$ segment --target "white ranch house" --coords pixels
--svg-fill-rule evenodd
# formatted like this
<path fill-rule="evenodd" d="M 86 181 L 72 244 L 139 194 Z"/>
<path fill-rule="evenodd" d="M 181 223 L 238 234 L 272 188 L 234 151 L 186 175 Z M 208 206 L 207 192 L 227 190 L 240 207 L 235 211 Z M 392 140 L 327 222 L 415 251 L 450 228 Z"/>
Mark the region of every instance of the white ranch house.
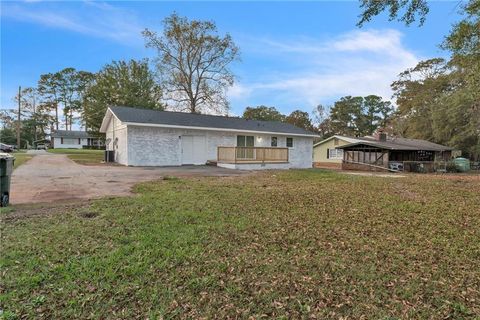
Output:
<path fill-rule="evenodd" d="M 287 123 L 250 120 L 240 118 L 142 109 L 123 107 L 109 107 L 103 120 L 100 131 L 106 134 L 106 150 L 114 151 L 114 158 L 117 163 L 130 166 L 162 166 L 203 165 L 210 162 L 222 167 L 236 169 L 269 169 L 312 168 L 313 141 L 315 134 Z"/>
<path fill-rule="evenodd" d="M 51 139 L 50 148 L 55 148 L 82 149 L 84 145 L 85 146 L 103 146 L 103 142 L 96 137 L 92 136 L 88 132 L 84 131 L 66 130 L 56 130 L 50 134 Z"/>

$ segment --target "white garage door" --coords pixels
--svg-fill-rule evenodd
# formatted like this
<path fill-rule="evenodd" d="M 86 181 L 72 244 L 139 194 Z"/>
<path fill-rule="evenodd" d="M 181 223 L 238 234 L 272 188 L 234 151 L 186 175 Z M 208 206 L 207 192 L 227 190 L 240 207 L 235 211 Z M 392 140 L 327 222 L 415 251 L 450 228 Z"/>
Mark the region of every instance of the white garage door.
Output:
<path fill-rule="evenodd" d="M 205 136 L 182 136 L 182 164 L 194 164 L 198 165 L 205 164 L 207 160 L 206 157 L 206 141 Z"/>

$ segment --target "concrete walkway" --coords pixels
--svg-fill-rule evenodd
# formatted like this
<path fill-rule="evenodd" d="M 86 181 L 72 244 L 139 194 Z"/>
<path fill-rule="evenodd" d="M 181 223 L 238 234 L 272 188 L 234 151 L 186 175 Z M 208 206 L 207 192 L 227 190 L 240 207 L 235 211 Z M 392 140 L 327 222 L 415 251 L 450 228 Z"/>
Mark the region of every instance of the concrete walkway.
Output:
<path fill-rule="evenodd" d="M 363 176 L 385 177 L 388 178 L 404 178 L 405 176 L 398 173 L 390 173 L 370 172 L 355 172 L 345 171 L 341 171 L 342 174 L 352 175 Z"/>
<path fill-rule="evenodd" d="M 76 164 L 65 155 L 53 154 L 43 151 L 28 152 L 34 154 L 33 158 L 15 170 L 12 177 L 12 182 L 10 200 L 11 204 L 36 203 L 52 202 L 76 199 L 88 199 L 109 196 L 119 196 L 131 194 L 131 188 L 134 184 L 144 181 L 160 179 L 165 176 L 191 177 L 196 176 L 232 176 L 249 174 L 249 172 L 206 166 L 158 167 L 132 167 L 99 165 L 93 166 Z"/>

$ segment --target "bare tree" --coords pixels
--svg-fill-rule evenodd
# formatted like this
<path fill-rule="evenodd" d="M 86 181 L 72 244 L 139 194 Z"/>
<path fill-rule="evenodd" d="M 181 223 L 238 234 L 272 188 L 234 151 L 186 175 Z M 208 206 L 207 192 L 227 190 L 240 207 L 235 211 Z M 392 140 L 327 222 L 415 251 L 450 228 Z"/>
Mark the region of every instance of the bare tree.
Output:
<path fill-rule="evenodd" d="M 30 87 L 25 88 L 21 89 L 20 96 L 20 101 L 22 116 L 31 116 L 36 110 L 36 106 L 38 102 L 39 98 L 38 92 L 36 88 Z M 14 98 L 15 102 L 18 103 L 19 95 L 17 94 Z"/>
<path fill-rule="evenodd" d="M 13 99 L 18 106 L 16 111 L 17 119 L 16 123 L 17 129 L 16 127 L 17 133 L 17 144 L 20 148 L 22 124 L 22 121 L 25 117 L 30 118 L 35 113 L 36 103 L 38 98 L 38 94 L 36 89 L 31 87 L 23 88 L 19 87 L 18 92 Z"/>
<path fill-rule="evenodd" d="M 2 125 L 1 125 L 3 130 L 4 129 L 8 127 L 13 127 L 15 124 L 16 110 L 14 109 L 0 109 L 0 121 Z"/>
<path fill-rule="evenodd" d="M 176 14 L 172 14 L 164 20 L 164 28 L 163 35 L 159 36 L 156 32 L 145 29 L 142 34 L 145 38 L 147 47 L 156 49 L 158 53 L 157 66 L 167 102 L 172 101 L 177 109 L 194 113 L 206 112 L 221 113 L 228 111 L 228 102 L 226 98 L 226 89 L 234 84 L 234 76 L 229 67 L 231 62 L 239 59 L 239 50 L 228 33 L 223 38 L 218 35 L 216 25 L 210 21 L 189 20 Z"/>
<path fill-rule="evenodd" d="M 319 104 L 314 108 L 313 113 L 313 124 L 318 127 L 327 119 L 328 119 L 329 113 L 328 115 L 327 107 L 321 104 Z"/>

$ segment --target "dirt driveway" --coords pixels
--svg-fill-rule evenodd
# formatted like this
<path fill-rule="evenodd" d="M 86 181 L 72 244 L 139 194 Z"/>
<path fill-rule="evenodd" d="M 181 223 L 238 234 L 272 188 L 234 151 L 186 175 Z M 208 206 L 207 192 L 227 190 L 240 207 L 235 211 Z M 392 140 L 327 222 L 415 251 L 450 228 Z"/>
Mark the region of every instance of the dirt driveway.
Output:
<path fill-rule="evenodd" d="M 89 166 L 76 164 L 65 155 L 46 153 L 48 152 L 37 152 L 33 158 L 13 172 L 10 201 L 14 204 L 52 202 L 76 199 L 88 199 L 106 196 L 119 196 L 131 194 L 131 187 L 138 182 L 159 179 L 165 176 L 221 176 L 244 175 L 250 172 L 206 166 L 159 167 L 155 168 L 149 167 L 97 166 Z"/>

